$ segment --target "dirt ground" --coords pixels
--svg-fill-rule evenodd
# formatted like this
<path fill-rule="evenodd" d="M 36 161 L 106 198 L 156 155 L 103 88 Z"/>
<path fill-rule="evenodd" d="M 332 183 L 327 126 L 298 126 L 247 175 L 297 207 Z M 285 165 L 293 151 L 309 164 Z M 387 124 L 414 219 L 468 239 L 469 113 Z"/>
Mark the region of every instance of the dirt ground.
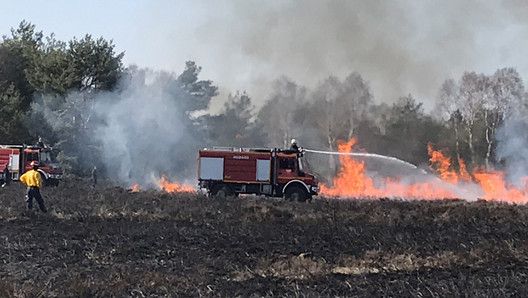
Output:
<path fill-rule="evenodd" d="M 455 200 L 413 201 L 378 199 L 343 200 L 318 198 L 308 203 L 288 202 L 280 199 L 250 196 L 217 200 L 194 194 L 147 191 L 133 193 L 118 187 L 101 187 L 92 189 L 82 181 L 67 181 L 57 188 L 46 188 L 43 192 L 49 213 L 24 211 L 24 188 L 17 183 L 0 189 L 0 297 L 143 297 L 147 296 L 196 297 L 348 297 L 411 296 L 415 297 L 500 296 L 528 296 L 528 210 L 527 206 L 483 201 L 471 202 Z"/>

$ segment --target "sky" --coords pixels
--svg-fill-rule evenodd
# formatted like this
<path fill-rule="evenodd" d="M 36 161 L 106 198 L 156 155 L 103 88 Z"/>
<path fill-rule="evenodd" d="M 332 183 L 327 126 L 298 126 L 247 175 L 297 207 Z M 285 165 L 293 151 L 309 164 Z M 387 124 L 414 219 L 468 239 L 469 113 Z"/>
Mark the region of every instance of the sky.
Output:
<path fill-rule="evenodd" d="M 113 40 L 118 52 L 125 51 L 123 64 L 181 73 L 186 61 L 192 60 L 202 67 L 201 79 L 211 80 L 221 89 L 221 95 L 211 102 L 218 109 L 228 92 L 247 91 L 258 108 L 269 96 L 272 81 L 284 75 L 301 85 L 312 88 L 332 74 L 342 79 L 352 72 L 359 72 L 369 83 L 376 102 L 392 103 L 399 97 L 411 94 L 428 109 L 432 109 L 438 90 L 445 78 L 459 79 L 465 71 L 489 74 L 502 67 L 515 67 L 525 81 L 528 77 L 528 2 L 519 0 L 502 1 L 456 0 L 432 1 L 396 0 L 392 1 L 374 0 L 365 1 L 311 0 L 258 1 L 254 0 L 187 0 L 81 1 L 63 0 L 41 1 L 1 1 L 0 34 L 6 35 L 23 20 L 29 21 L 46 35 L 54 33 L 59 40 L 68 41 L 75 37 L 81 38 L 86 34 Z"/>

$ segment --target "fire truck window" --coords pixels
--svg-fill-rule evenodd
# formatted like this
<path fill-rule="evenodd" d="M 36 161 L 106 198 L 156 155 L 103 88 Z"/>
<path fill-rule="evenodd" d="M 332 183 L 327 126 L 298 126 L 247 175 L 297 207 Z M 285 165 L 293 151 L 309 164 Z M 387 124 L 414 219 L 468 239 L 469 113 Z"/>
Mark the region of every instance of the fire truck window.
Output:
<path fill-rule="evenodd" d="M 290 158 L 281 158 L 279 162 L 279 167 L 282 169 L 295 169 L 295 163 L 294 159 Z"/>
<path fill-rule="evenodd" d="M 41 152 L 41 161 L 48 162 L 52 161 L 51 160 L 51 157 L 49 152 Z"/>

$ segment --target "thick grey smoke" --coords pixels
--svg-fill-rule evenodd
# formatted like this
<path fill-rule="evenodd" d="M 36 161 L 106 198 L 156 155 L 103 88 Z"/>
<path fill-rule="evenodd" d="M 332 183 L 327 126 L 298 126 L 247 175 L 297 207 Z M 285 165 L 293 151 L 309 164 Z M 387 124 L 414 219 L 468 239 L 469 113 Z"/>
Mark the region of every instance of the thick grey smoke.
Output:
<path fill-rule="evenodd" d="M 370 1 L 309 0 L 303 1 L 254 1 L 240 0 L 205 4 L 195 21 L 202 26 L 188 32 L 190 42 L 186 43 L 190 58 L 204 66 L 204 75 L 222 86 L 235 90 L 247 90 L 258 105 L 262 103 L 273 80 L 283 74 L 294 79 L 302 85 L 312 87 L 329 75 L 345 76 L 352 71 L 357 71 L 370 83 L 376 100 L 380 102 L 393 102 L 399 97 L 411 93 L 420 101 L 425 103 L 426 109 L 431 108 L 438 88 L 445 79 L 458 76 L 465 71 L 489 73 L 501 67 L 516 67 L 523 77 L 528 76 L 528 64 L 525 58 L 525 49 L 528 45 L 527 6 L 524 1 L 409 1 L 405 0 L 387 1 L 376 0 Z M 182 36 L 181 28 L 176 27 L 169 32 L 170 36 Z"/>

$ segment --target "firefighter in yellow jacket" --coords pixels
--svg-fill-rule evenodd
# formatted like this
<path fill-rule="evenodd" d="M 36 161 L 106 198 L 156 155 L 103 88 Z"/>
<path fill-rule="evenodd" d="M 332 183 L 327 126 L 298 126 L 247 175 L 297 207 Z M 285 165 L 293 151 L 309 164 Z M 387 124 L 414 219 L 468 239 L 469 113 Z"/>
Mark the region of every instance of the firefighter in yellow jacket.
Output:
<path fill-rule="evenodd" d="M 40 188 L 42 185 L 40 174 L 38 171 L 39 164 L 38 161 L 31 161 L 32 169 L 23 174 L 19 179 L 22 182 L 27 186 L 27 191 L 26 200 L 28 209 L 32 209 L 32 202 L 34 197 L 39 205 L 41 211 L 45 213 L 47 211 L 45 207 L 44 202 L 40 193 Z"/>

